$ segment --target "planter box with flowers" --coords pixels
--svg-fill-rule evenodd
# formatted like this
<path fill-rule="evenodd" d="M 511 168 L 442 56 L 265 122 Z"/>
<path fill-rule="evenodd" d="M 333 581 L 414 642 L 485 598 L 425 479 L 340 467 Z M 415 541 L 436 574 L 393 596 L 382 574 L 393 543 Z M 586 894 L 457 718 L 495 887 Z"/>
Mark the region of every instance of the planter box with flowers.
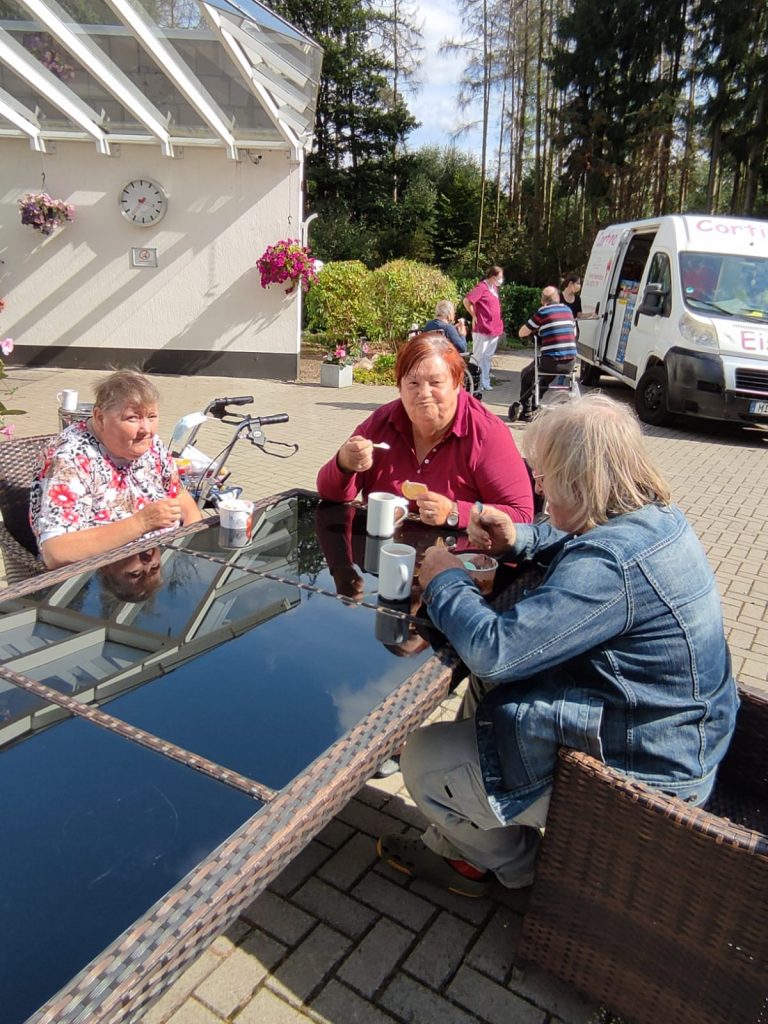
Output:
<path fill-rule="evenodd" d="M 289 281 L 289 285 L 285 290 L 287 294 L 291 294 L 299 284 L 305 293 L 317 277 L 314 262 L 309 247 L 303 246 L 295 239 L 286 239 L 277 242 L 274 246 L 269 246 L 257 261 L 256 265 L 261 277 L 261 285 L 264 289 L 273 284 L 284 284 Z"/>
<path fill-rule="evenodd" d="M 30 226 L 45 235 L 51 235 L 61 224 L 74 219 L 75 206 L 58 199 L 54 199 L 44 191 L 38 193 L 27 193 L 18 200 L 21 213 L 21 224 Z"/>
<path fill-rule="evenodd" d="M 362 342 L 357 346 L 352 346 L 348 344 L 337 344 L 325 357 L 320 369 L 320 382 L 323 387 L 345 387 L 353 384 L 353 365 L 357 358 L 366 356 L 368 352 L 368 346 L 366 342 Z"/>

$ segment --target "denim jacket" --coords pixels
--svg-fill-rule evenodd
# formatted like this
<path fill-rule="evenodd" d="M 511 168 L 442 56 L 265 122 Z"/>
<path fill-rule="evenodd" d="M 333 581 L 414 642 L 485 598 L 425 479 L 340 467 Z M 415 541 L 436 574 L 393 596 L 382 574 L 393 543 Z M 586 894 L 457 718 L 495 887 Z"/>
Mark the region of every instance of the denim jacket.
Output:
<path fill-rule="evenodd" d="M 476 713 L 480 763 L 489 800 L 500 821 L 506 824 L 552 785 L 557 749 L 561 744 L 584 751 L 646 784 L 700 804 L 707 798 L 733 730 L 738 701 L 714 578 L 700 544 L 681 511 L 673 506 L 648 505 L 574 537 L 546 525 L 516 525 L 516 543 L 506 557 L 519 562 L 536 560 L 547 567 L 543 582 L 504 613 L 494 612 L 461 569 L 443 571 L 430 582 L 424 595 L 431 618 L 453 645 L 467 666 L 490 688 Z"/>

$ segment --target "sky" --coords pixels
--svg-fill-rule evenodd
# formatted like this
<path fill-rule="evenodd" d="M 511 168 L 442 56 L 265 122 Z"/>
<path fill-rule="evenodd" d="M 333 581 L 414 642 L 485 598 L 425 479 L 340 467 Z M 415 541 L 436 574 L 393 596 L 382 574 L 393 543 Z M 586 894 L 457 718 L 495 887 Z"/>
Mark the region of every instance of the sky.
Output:
<path fill-rule="evenodd" d="M 439 48 L 445 39 L 462 37 L 462 27 L 455 0 L 417 0 L 415 22 L 423 24 L 422 84 L 420 92 L 406 96 L 409 109 L 422 126 L 410 134 L 408 141 L 409 149 L 414 150 L 429 144 L 446 145 L 451 143 L 451 133 L 472 114 L 458 111 L 459 82 L 463 71 L 461 57 L 440 55 Z M 457 148 L 480 153 L 480 133 L 478 128 L 456 141 Z"/>

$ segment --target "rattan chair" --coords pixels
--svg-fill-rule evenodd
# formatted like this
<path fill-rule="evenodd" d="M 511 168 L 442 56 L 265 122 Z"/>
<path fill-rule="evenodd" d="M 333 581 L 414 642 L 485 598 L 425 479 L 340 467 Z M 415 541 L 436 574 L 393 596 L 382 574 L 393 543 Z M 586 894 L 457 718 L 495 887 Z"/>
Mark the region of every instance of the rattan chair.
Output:
<path fill-rule="evenodd" d="M 36 542 L 29 523 L 29 491 L 38 455 L 46 445 L 50 443 L 57 435 L 39 435 L 0 443 L 0 512 L 2 519 L 0 526 L 0 549 L 5 565 L 5 575 L 7 583 L 13 583 L 40 573 L 44 568 L 36 556 Z"/>
<path fill-rule="evenodd" d="M 720 771 L 717 788 L 705 811 L 654 793 L 582 753 L 561 749 L 550 811 L 530 901 L 516 955 L 517 967 L 536 962 L 624 1019 L 645 1024 L 756 1024 L 768 1020 L 768 701 L 743 692 L 736 733 Z"/>

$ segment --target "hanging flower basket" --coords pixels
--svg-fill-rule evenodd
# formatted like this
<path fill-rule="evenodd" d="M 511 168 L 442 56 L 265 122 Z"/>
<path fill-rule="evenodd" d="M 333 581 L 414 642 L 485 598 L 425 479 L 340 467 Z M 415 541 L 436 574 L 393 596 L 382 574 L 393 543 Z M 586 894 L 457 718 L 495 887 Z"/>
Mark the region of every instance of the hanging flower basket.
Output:
<path fill-rule="evenodd" d="M 288 295 L 300 284 L 305 293 L 316 279 L 317 275 L 309 247 L 301 246 L 297 239 L 284 239 L 267 248 L 256 264 L 261 276 L 261 287 L 266 288 L 272 284 L 282 284 L 290 282 L 285 290 Z"/>
<path fill-rule="evenodd" d="M 63 223 L 74 220 L 75 206 L 58 199 L 54 199 L 44 191 L 38 193 L 27 193 L 18 200 L 21 213 L 21 223 L 29 226 L 45 235 L 50 235 Z"/>

